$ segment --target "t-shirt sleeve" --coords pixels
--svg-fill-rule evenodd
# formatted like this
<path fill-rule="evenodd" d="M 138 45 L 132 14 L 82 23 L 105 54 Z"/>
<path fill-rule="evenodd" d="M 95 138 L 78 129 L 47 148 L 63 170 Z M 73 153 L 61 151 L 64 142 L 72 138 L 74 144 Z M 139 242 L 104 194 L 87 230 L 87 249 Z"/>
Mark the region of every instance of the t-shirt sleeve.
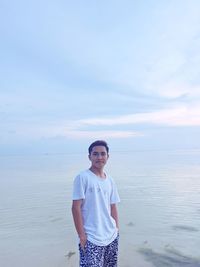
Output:
<path fill-rule="evenodd" d="M 111 204 L 115 204 L 119 202 L 120 202 L 120 198 L 118 192 L 117 187 L 114 181 L 112 179 L 112 190 L 110 202 Z"/>
<path fill-rule="evenodd" d="M 85 188 L 83 178 L 81 175 L 79 175 L 74 179 L 73 186 L 73 190 L 72 199 L 74 200 L 85 199 Z"/>

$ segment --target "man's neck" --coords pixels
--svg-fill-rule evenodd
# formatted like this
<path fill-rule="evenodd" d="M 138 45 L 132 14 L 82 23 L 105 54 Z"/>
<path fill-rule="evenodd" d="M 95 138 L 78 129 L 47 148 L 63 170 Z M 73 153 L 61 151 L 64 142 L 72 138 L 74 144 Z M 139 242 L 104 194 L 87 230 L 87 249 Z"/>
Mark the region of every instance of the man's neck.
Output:
<path fill-rule="evenodd" d="M 104 172 L 104 169 L 103 168 L 99 169 L 96 168 L 92 166 L 90 167 L 90 171 L 91 171 L 96 175 L 102 178 L 106 178 L 106 176 Z"/>

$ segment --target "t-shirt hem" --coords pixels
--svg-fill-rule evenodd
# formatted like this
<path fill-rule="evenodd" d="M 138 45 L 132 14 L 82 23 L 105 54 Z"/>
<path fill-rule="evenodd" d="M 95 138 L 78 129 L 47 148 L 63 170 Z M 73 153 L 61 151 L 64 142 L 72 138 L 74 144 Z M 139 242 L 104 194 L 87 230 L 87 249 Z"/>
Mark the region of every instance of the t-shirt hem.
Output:
<path fill-rule="evenodd" d="M 88 242 L 89 241 L 94 244 L 98 246 L 106 246 L 113 242 L 117 237 L 118 235 L 118 229 L 116 229 L 116 231 L 112 237 L 108 240 L 105 240 L 101 241 L 91 238 L 93 237 L 88 236 L 87 240 L 88 238 Z"/>

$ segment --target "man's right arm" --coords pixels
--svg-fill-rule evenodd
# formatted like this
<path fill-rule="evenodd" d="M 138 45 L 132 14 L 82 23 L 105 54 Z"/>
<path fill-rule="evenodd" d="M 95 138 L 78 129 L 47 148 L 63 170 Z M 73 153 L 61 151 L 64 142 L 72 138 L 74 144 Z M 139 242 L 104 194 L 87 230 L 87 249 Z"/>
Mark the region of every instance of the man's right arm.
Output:
<path fill-rule="evenodd" d="M 80 244 L 82 248 L 84 248 L 87 240 L 87 237 L 84 230 L 83 224 L 83 220 L 81 211 L 82 199 L 78 200 L 73 200 L 72 207 L 72 213 L 76 230 L 80 239 Z"/>

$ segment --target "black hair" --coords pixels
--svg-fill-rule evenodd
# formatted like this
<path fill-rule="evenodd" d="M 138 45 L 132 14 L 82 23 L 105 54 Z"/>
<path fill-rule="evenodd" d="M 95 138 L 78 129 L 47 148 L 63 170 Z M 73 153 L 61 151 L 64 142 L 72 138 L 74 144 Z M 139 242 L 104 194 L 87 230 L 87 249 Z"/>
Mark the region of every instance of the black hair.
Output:
<path fill-rule="evenodd" d="M 105 142 L 107 141 L 102 140 L 98 140 L 94 142 L 89 146 L 88 150 L 89 154 L 91 154 L 93 147 L 98 146 L 104 146 L 106 149 L 107 153 L 109 153 L 109 148 L 107 143 Z"/>

